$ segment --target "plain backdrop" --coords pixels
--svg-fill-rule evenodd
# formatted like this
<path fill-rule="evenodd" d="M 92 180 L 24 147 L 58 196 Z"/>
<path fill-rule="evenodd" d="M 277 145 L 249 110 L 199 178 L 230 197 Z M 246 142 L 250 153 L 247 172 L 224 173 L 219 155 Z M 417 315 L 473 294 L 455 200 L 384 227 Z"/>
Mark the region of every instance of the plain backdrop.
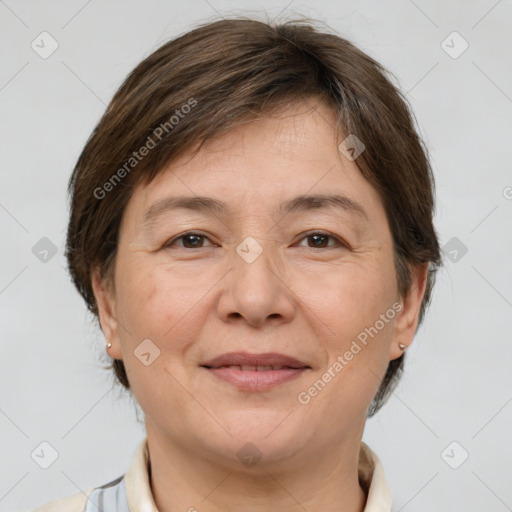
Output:
<path fill-rule="evenodd" d="M 68 277 L 63 254 L 68 205 L 65 186 L 82 147 L 117 88 L 137 63 L 166 41 L 203 22 L 239 14 L 286 19 L 306 15 L 325 23 L 385 65 L 397 78 L 415 112 L 420 131 L 429 148 L 437 182 L 437 209 L 435 221 L 447 263 L 439 274 L 430 310 L 409 352 L 401 384 L 382 410 L 367 422 L 364 439 L 380 457 L 393 493 L 393 511 L 438 512 L 497 512 L 512 510 L 512 429 L 512 262 L 512 69 L 510 63 L 512 8 L 511 1 L 339 1 L 293 2 L 202 0 L 172 1 L 5 1 L 0 2 L 0 114 L 1 128 L 0 248 L 1 364 L 0 427 L 0 511 L 19 511 L 108 482 L 124 473 L 144 432 L 130 400 L 112 389 L 111 375 L 101 368 L 104 341 Z M 59 456 L 48 469 L 41 468 L 30 454 L 45 447 L 48 442 Z"/>

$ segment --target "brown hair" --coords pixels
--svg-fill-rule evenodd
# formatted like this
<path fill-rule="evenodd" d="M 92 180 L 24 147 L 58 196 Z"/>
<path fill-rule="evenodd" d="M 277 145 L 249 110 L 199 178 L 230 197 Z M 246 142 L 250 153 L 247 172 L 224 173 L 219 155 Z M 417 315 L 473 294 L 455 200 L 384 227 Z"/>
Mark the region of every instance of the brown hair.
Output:
<path fill-rule="evenodd" d="M 315 28 L 310 20 L 291 21 L 276 25 L 246 18 L 236 18 L 207 23 L 165 44 L 136 66 L 116 93 L 82 151 L 69 182 L 71 203 L 66 252 L 71 277 L 91 312 L 98 318 L 98 311 L 91 284 L 92 268 L 99 267 L 102 278 L 112 281 L 121 218 L 134 188 L 141 183 L 147 184 L 173 159 L 236 126 L 297 100 L 319 97 L 335 112 L 341 133 L 354 135 L 363 142 L 366 150 L 355 160 L 363 175 L 379 192 L 386 210 L 393 238 L 398 287 L 402 297 L 410 290 L 412 266 L 429 262 L 426 290 L 420 312 L 419 325 L 429 304 L 436 271 L 441 264 L 441 254 L 433 224 L 434 200 L 434 181 L 426 150 L 414 127 L 414 119 L 406 100 L 381 65 L 343 38 Z M 403 368 L 404 355 L 390 362 L 385 376 L 368 412 L 369 417 L 376 413 L 396 386 Z M 114 359 L 112 365 L 119 382 L 129 390 L 129 384 L 123 361 Z"/>

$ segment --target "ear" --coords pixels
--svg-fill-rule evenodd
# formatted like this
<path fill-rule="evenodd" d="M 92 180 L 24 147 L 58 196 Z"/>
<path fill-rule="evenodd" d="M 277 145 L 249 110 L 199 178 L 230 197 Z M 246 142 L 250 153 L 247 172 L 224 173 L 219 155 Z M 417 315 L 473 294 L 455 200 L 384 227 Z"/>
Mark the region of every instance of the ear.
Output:
<path fill-rule="evenodd" d="M 111 285 L 101 278 L 99 268 L 95 268 L 92 273 L 92 286 L 97 305 L 101 328 L 107 343 L 111 343 L 112 347 L 108 349 L 108 354 L 115 359 L 122 359 L 122 355 L 120 342 L 118 334 L 118 323 L 115 314 L 115 295 Z"/>
<path fill-rule="evenodd" d="M 409 291 L 403 299 L 403 308 L 397 315 L 394 327 L 394 333 L 390 350 L 390 360 L 396 359 L 404 353 L 399 347 L 400 343 L 408 347 L 411 345 L 418 325 L 420 309 L 426 288 L 429 263 L 425 264 L 416 266 L 413 271 L 413 277 Z"/>

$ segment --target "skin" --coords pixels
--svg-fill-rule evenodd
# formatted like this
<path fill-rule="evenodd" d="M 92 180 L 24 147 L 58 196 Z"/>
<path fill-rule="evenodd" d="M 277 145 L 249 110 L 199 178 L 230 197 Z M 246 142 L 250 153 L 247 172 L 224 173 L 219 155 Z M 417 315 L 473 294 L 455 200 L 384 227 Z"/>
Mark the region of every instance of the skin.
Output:
<path fill-rule="evenodd" d="M 96 268 L 92 284 L 100 310 L 100 321 L 106 340 L 113 344 L 108 355 L 124 361 L 133 394 L 144 411 L 152 471 L 151 488 L 159 512 L 171 512 L 193 508 L 207 512 L 241 509 L 251 512 L 310 510 L 362 512 L 367 497 L 358 484 L 358 455 L 369 405 L 391 360 L 402 355 L 397 344 L 411 345 L 425 288 L 426 266 L 415 268 L 413 286 L 405 298 L 399 296 L 393 259 L 392 238 L 383 204 L 377 192 L 362 176 L 355 163 L 339 153 L 332 112 L 324 104 L 310 100 L 246 124 L 206 144 L 196 156 L 187 155 L 169 164 L 149 185 L 137 187 L 123 215 L 113 285 L 101 281 Z M 198 366 L 207 360 L 229 351 L 278 352 L 298 358 L 312 367 L 296 379 L 263 392 L 241 391 Z M 365 328 L 371 326 L 398 300 L 404 307 L 306 406 L 296 399 L 326 372 Z M 176 209 L 162 214 L 149 231 L 143 229 L 142 217 L 148 208 L 162 198 L 175 195 L 212 197 L 229 203 L 232 213 L 225 215 Z M 368 220 L 341 209 L 322 209 L 277 215 L 274 208 L 293 196 L 311 194 L 344 194 L 364 207 Z M 144 339 L 151 339 L 161 354 L 147 367 L 132 353 Z M 248 236 L 255 238 L 264 252 L 249 264 L 235 250 Z M 247 443 L 253 443 L 263 455 L 250 469 L 241 463 L 236 453 Z M 309 234 L 312 230 L 331 234 L 317 247 Z M 179 239 L 165 245 L 190 230 L 205 237 Z"/>

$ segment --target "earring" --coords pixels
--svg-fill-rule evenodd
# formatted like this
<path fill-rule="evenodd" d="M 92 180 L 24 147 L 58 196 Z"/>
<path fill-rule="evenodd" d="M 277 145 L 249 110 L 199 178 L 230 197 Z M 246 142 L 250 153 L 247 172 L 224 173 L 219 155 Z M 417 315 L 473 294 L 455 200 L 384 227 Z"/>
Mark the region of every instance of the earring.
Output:
<path fill-rule="evenodd" d="M 406 351 L 404 350 L 408 347 L 407 346 L 401 343 L 399 343 L 399 349 L 403 351 Z"/>
<path fill-rule="evenodd" d="M 106 346 L 107 348 L 107 350 L 111 348 L 112 346 L 113 345 L 109 342 Z"/>

